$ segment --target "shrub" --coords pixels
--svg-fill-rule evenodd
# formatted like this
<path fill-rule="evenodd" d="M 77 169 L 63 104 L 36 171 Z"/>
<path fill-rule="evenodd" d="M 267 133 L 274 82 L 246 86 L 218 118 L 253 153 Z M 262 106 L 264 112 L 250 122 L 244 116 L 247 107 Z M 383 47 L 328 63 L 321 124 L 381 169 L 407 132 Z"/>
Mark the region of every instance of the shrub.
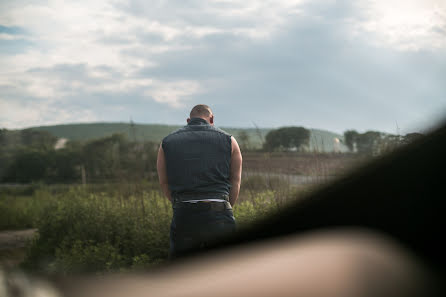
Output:
<path fill-rule="evenodd" d="M 20 195 L 18 196 L 12 195 L 8 193 L 4 193 L 0 194 L 0 230 L 8 230 L 15 229 L 32 228 L 37 226 L 37 221 L 43 214 L 47 206 L 52 203 L 52 199 L 48 198 L 48 192 L 45 190 L 38 190 L 33 190 L 34 194 L 31 196 L 22 196 L 23 192 L 17 191 Z"/>
<path fill-rule="evenodd" d="M 250 200 L 242 201 L 234 207 L 234 215 L 237 220 L 237 225 L 243 228 L 248 226 L 265 216 L 270 215 L 277 211 L 279 207 L 279 203 L 274 198 L 274 191 L 265 191 L 260 193 L 257 193 L 256 197 Z"/>
<path fill-rule="evenodd" d="M 32 227 L 38 228 L 38 232 L 27 248 L 25 259 L 21 266 L 25 270 L 43 273 L 62 273 L 67 274 L 89 272 L 100 273 L 104 272 L 143 269 L 165 262 L 168 256 L 170 223 L 172 214 L 171 203 L 156 190 L 150 190 L 148 183 L 135 186 L 115 185 L 87 187 L 77 186 L 64 187 L 56 186 L 36 188 L 31 196 L 15 196 L 1 195 L 0 208 L 5 215 L 0 220 L 3 226 Z M 248 199 L 242 199 L 233 209 L 239 229 L 249 225 L 268 214 L 274 213 L 281 205 L 279 198 L 281 194 L 267 184 L 253 191 Z"/>
<path fill-rule="evenodd" d="M 149 255 L 153 263 L 164 261 L 167 257 L 169 229 L 171 210 L 167 200 L 160 196 L 158 192 L 144 193 L 139 197 L 130 197 L 124 200 L 120 197 L 101 194 L 91 194 L 79 188 L 74 188 L 64 195 L 57 197 L 56 202 L 46 208 L 46 215 L 41 217 L 37 224 L 39 232 L 29 249 L 23 267 L 28 269 L 51 272 L 55 271 L 74 272 L 108 271 L 117 270 L 122 267 L 131 267 L 135 262 L 135 257 L 146 259 L 143 255 Z"/>

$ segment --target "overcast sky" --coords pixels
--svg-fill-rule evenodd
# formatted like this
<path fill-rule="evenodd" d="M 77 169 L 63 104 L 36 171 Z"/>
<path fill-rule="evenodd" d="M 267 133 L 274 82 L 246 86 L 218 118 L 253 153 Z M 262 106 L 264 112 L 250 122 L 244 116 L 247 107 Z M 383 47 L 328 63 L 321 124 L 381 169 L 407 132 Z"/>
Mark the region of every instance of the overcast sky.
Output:
<path fill-rule="evenodd" d="M 345 1 L 285 0 L 281 1 L 183 0 L 166 1 L 156 0 L 103 1 L 83 0 L 71 1 L 15 0 L 0 2 L 0 127 L 11 129 L 41 125 L 100 121 L 149 123 L 184 124 L 191 107 L 199 103 L 209 104 L 213 109 L 217 126 L 238 127 L 274 127 L 294 125 L 323 129 L 341 133 L 347 129 L 374 130 L 405 133 L 430 127 L 446 115 L 446 0 L 367 0 Z"/>

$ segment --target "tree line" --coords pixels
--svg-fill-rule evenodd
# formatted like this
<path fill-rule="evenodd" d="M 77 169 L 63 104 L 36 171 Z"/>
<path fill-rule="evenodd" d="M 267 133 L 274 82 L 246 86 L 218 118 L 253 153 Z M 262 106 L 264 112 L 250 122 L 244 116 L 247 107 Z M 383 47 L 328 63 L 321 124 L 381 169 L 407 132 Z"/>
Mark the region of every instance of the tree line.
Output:
<path fill-rule="evenodd" d="M 0 181 L 6 183 L 28 183 L 32 182 L 63 183 L 98 182 L 124 180 L 138 180 L 151 177 L 156 171 L 157 144 L 150 142 L 130 142 L 123 134 L 114 134 L 110 136 L 86 142 L 68 141 L 65 147 L 58 149 L 55 146 L 57 138 L 45 131 L 28 130 L 10 131 L 3 129 L 0 133 Z"/>
<path fill-rule="evenodd" d="M 389 152 L 402 145 L 407 144 L 424 136 L 419 133 L 411 133 L 404 135 L 397 135 L 376 131 L 367 131 L 361 134 L 355 130 L 348 130 L 344 132 L 344 137 L 339 139 L 340 143 L 344 144 L 348 148 L 350 152 L 368 155 L 377 155 Z M 308 151 L 309 147 L 311 132 L 307 128 L 293 126 L 291 127 L 283 127 L 271 130 L 266 134 L 265 139 L 261 136 L 263 144 L 261 150 L 269 152 L 280 151 Z M 237 137 L 242 150 L 248 151 L 253 149 L 249 145 L 249 138 L 247 134 L 242 131 Z"/>
<path fill-rule="evenodd" d="M 14 131 L 0 129 L 0 182 L 7 183 L 28 183 L 35 182 L 58 183 L 85 183 L 125 180 L 136 180 L 147 179 L 156 175 L 156 163 L 158 143 L 129 141 L 124 134 L 114 134 L 110 136 L 90 141 L 68 141 L 64 147 L 59 149 L 55 146 L 58 139 L 48 132 L 29 129 Z M 368 155 L 379 155 L 390 151 L 402 145 L 423 137 L 420 133 L 412 133 L 402 136 L 373 131 L 360 133 L 355 130 L 346 130 L 344 134 L 344 139 L 340 139 L 348 148 L 350 152 Z M 309 151 L 310 131 L 303 127 L 282 127 L 277 129 L 270 130 L 265 137 L 261 136 L 263 143 L 261 150 L 270 152 L 277 151 Z M 243 131 L 236 137 L 243 151 L 249 151 L 249 137 Z"/>
<path fill-rule="evenodd" d="M 419 133 L 409 133 L 405 135 L 397 135 L 375 131 L 367 131 L 363 133 L 360 133 L 355 130 L 348 130 L 344 132 L 344 143 L 348 148 L 351 152 L 355 152 L 363 154 L 372 155 L 378 155 L 389 152 L 399 147 L 399 146 L 407 144 L 423 137 L 423 134 Z"/>

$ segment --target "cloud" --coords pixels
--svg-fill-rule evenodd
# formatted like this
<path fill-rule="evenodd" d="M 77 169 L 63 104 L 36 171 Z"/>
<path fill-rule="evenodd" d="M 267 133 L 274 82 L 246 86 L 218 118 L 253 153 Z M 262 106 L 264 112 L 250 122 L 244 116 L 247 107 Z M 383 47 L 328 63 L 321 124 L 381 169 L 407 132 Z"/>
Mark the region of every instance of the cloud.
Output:
<path fill-rule="evenodd" d="M 33 45 L 33 42 L 28 40 L 29 36 L 26 30 L 22 28 L 17 26 L 13 26 L 9 27 L 0 25 L 0 52 L 4 55 L 8 55 L 15 54 L 18 52 L 22 52 Z"/>
<path fill-rule="evenodd" d="M 20 27 L 14 26 L 11 27 L 5 26 L 0 25 L 0 33 L 4 34 L 15 35 L 20 35 L 26 33 L 26 32 L 27 31 Z"/>
<path fill-rule="evenodd" d="M 218 32 L 223 33 L 232 32 L 236 34 L 243 34 L 252 37 L 267 36 L 271 33 L 286 20 L 287 16 L 295 14 L 299 12 L 298 6 L 305 1 L 301 0 L 273 1 L 268 0 L 262 1 L 249 0 L 243 1 L 177 1 L 159 1 L 149 2 L 141 0 L 132 0 L 130 1 L 121 1 L 114 3 L 116 7 L 132 17 L 142 20 L 155 20 L 164 24 L 169 24 L 176 27 L 183 34 L 188 32 L 194 34 L 201 32 L 209 33 Z"/>
<path fill-rule="evenodd" d="M 376 37 L 371 41 L 378 45 L 391 46 L 399 50 L 408 51 L 415 51 L 427 49 L 446 49 L 446 40 L 441 29 L 446 27 L 446 2 L 442 0 L 429 0 L 425 1 L 413 0 L 377 0 L 366 2 L 363 6 L 364 19 L 356 24 L 360 33 L 367 33 Z"/>
<path fill-rule="evenodd" d="M 253 1 L 216 0 L 212 1 L 90 1 L 84 0 L 66 3 L 62 1 L 19 1 L 0 2 L 0 103 L 17 117 L 21 108 L 27 111 L 20 120 L 4 115 L 0 116 L 0 123 L 17 123 L 18 127 L 69 119 L 66 111 L 71 110 L 81 118 L 111 121 L 126 120 L 132 115 L 134 120 L 175 123 L 174 115 L 183 121 L 181 115 L 196 102 L 211 104 L 222 125 L 251 126 L 253 121 L 262 126 L 276 126 L 293 124 L 341 131 L 347 128 L 393 130 L 396 120 L 402 127 L 427 116 L 444 106 L 446 90 L 441 81 L 446 72 L 445 43 L 444 33 L 446 28 L 445 7 L 440 0 L 418 1 L 391 0 L 391 5 L 384 1 Z M 39 109 L 41 104 L 41 113 L 29 108 Z"/>
<path fill-rule="evenodd" d="M 163 103 L 167 103 L 171 106 L 176 108 L 184 106 L 184 98 L 190 97 L 199 93 L 201 89 L 201 87 L 197 82 L 184 80 L 186 81 L 166 82 L 159 82 L 153 90 L 147 90 L 146 93 L 149 96 L 154 98 L 158 102 Z"/>
<path fill-rule="evenodd" d="M 0 96 L 0 110 L 2 110 L 2 115 L 0 118 L 0 126 L 5 128 L 14 129 L 18 127 L 29 127 L 30 125 L 47 125 L 64 123 L 83 122 L 94 122 L 98 119 L 91 110 L 73 109 L 68 106 L 59 106 L 54 104 L 53 100 L 39 100 L 29 102 L 19 101 L 14 98 L 12 101 Z"/>

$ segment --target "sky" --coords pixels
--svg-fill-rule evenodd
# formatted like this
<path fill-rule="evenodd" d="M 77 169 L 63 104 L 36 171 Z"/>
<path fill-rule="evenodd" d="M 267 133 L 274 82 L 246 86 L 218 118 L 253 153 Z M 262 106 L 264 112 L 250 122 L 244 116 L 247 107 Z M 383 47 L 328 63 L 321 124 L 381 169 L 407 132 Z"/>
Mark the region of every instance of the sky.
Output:
<path fill-rule="evenodd" d="M 299 126 L 322 129 L 340 133 L 348 129 L 361 131 L 376 130 L 395 134 L 422 131 L 433 127 L 446 116 L 446 1 L 442 0 L 278 0 L 274 1 L 192 0 L 130 0 L 92 1 L 17 0 L 0 2 L 0 128 L 15 129 L 26 127 L 70 123 L 99 122 L 127 122 L 185 125 L 190 109 L 197 104 L 209 104 L 214 111 L 216 125 L 226 127 L 264 127 Z"/>

